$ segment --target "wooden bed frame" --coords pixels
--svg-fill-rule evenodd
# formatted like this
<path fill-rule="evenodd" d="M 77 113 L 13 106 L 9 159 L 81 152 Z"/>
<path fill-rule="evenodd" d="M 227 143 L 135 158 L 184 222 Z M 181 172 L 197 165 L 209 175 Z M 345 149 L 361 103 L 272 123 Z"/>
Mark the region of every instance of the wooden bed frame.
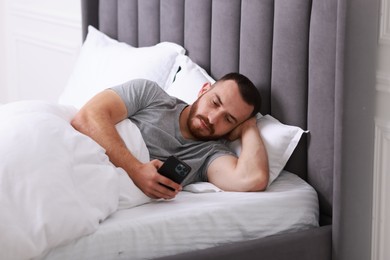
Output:
<path fill-rule="evenodd" d="M 298 232 L 273 236 L 256 240 L 235 243 L 160 259 L 268 259 L 272 260 L 291 259 L 323 260 L 332 258 L 332 245 L 339 237 L 333 223 L 338 222 L 339 178 L 341 170 L 341 151 L 342 102 L 343 90 L 342 86 L 345 14 L 345 6 L 337 0 L 159 0 L 82 0 L 83 33 L 85 38 L 88 25 L 92 25 L 111 37 L 135 46 L 150 46 L 162 41 L 170 41 L 183 45 L 191 58 L 216 78 L 233 71 L 245 74 L 256 84 L 263 97 L 262 113 L 272 115 L 284 123 L 298 126 L 311 132 L 301 141 L 285 169 L 295 173 L 312 185 L 318 193 L 320 205 L 320 227 Z"/>

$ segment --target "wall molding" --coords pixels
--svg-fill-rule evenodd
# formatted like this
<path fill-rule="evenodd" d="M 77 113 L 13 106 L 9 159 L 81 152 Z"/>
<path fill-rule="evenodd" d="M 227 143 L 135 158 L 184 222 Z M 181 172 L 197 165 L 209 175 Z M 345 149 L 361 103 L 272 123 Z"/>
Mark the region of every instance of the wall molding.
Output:
<path fill-rule="evenodd" d="M 44 8 L 30 7 L 21 4 L 13 3 L 10 7 L 9 11 L 10 15 L 34 20 L 41 22 L 63 26 L 79 29 L 81 28 L 81 19 L 77 16 L 66 14 L 58 11 L 48 10 Z"/>
<path fill-rule="evenodd" d="M 19 42 L 20 43 L 24 43 L 51 50 L 64 53 L 70 55 L 74 55 L 79 49 L 79 45 L 73 43 L 73 42 L 69 41 L 68 43 L 64 42 L 59 42 L 51 41 L 47 39 L 44 39 L 36 37 L 36 38 L 30 35 L 18 33 L 13 33 L 13 40 L 15 44 L 14 46 L 17 46 Z"/>
<path fill-rule="evenodd" d="M 7 50 L 5 63 L 8 69 L 5 76 L 7 85 L 5 90 L 0 90 L 0 96 L 6 97 L 5 102 L 14 101 L 24 99 L 43 99 L 49 101 L 57 101 L 58 97 L 66 83 L 72 71 L 82 44 L 81 29 L 81 10 L 79 4 L 79 0 L 57 0 L 53 2 L 45 0 L 8 0 L 5 13 L 6 25 L 6 36 L 4 38 Z"/>
<path fill-rule="evenodd" d="M 9 5 L 9 13 L 13 20 L 12 19 L 13 27 L 9 28 L 10 41 L 14 43 L 19 42 L 28 43 L 37 46 L 46 48 L 68 54 L 73 55 L 77 52 L 81 45 L 81 35 L 80 37 L 80 41 L 75 41 L 74 34 L 78 35 L 81 30 L 81 17 L 75 12 L 61 12 L 61 10 L 55 10 L 39 5 L 27 5 L 15 2 Z M 34 30 L 38 28 L 41 30 Z"/>
<path fill-rule="evenodd" d="M 375 138 L 374 171 L 373 192 L 374 190 L 373 199 L 373 214 L 372 237 L 372 260 L 376 260 L 389 259 L 390 253 L 388 246 L 389 241 L 386 241 L 386 235 L 390 229 L 390 222 L 385 219 L 390 206 L 390 192 L 389 184 L 390 179 L 387 176 L 390 171 L 390 162 L 388 162 L 388 158 L 390 158 L 390 122 L 377 118 L 375 121 Z"/>
<path fill-rule="evenodd" d="M 384 92 L 390 94 L 390 76 L 384 73 L 377 72 L 376 77 L 376 90 L 379 92 Z"/>
<path fill-rule="evenodd" d="M 379 38 L 379 42 L 383 44 L 386 44 L 390 45 L 390 5 L 389 0 L 381 0 L 381 10 L 380 27 Z"/>

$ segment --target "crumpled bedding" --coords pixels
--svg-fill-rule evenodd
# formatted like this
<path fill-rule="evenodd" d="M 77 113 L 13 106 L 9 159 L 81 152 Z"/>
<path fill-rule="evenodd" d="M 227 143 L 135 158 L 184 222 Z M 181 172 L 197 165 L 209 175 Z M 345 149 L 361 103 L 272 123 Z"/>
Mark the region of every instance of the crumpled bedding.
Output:
<path fill-rule="evenodd" d="M 149 202 L 149 198 L 138 189 L 123 170 L 114 166 L 107 157 L 104 149 L 90 138 L 76 131 L 69 122 L 77 111 L 74 107 L 52 104 L 40 101 L 24 101 L 0 105 L 0 259 L 29 259 L 37 257 L 51 249 L 80 237 L 93 233 L 108 216 L 120 208 L 128 208 Z M 127 139 L 127 144 L 142 162 L 150 159 L 138 129 L 128 119 L 117 124 L 118 131 L 125 136 L 135 136 Z"/>

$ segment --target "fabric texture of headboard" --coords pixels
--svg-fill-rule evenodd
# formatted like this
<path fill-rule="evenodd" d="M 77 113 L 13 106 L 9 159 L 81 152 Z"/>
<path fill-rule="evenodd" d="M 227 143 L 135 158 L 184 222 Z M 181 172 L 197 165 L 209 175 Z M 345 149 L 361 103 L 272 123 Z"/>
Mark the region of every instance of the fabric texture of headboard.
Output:
<path fill-rule="evenodd" d="M 249 77 L 259 89 L 263 97 L 262 114 L 269 113 L 284 123 L 299 126 L 310 131 L 301 141 L 286 168 L 309 182 L 317 191 L 320 202 L 322 224 L 331 224 L 333 196 L 334 177 L 340 174 L 340 168 L 338 160 L 340 153 L 340 133 L 342 89 L 337 70 L 341 68 L 342 46 L 339 35 L 344 22 L 338 18 L 340 13 L 338 0 L 198 0 L 194 1 L 174 0 L 83 0 L 83 32 L 85 38 L 87 25 L 92 25 L 112 37 L 137 47 L 153 45 L 162 41 L 170 41 L 182 45 L 193 60 L 208 71 L 214 78 L 218 78 L 229 72 L 239 72 Z"/>

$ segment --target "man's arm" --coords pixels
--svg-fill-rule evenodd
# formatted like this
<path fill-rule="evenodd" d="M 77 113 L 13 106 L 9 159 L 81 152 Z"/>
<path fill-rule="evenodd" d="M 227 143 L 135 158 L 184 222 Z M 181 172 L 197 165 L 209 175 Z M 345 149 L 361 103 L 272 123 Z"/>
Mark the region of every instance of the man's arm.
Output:
<path fill-rule="evenodd" d="M 127 109 L 120 96 L 111 90 L 105 90 L 94 97 L 83 107 L 79 111 L 71 122 L 72 126 L 77 130 L 89 136 L 102 146 L 105 150 L 110 160 L 115 166 L 123 168 L 138 187 L 148 196 L 152 198 L 162 198 L 169 199 L 175 197 L 178 191 L 181 190 L 181 186 L 175 183 L 169 179 L 157 173 L 157 169 L 162 165 L 161 161 L 155 160 L 144 164 L 134 157 L 128 149 L 118 133 L 115 127 L 117 123 L 127 118 Z M 176 190 L 174 192 L 166 188 L 159 184 L 161 183 L 171 187 Z"/>
<path fill-rule="evenodd" d="M 232 156 L 222 156 L 215 159 L 209 166 L 207 172 L 208 179 L 209 181 L 223 190 L 228 191 L 261 191 L 265 190 L 268 184 L 269 174 L 268 157 L 262 140 L 257 127 L 255 118 L 251 118 L 245 122 L 232 132 L 231 136 L 240 136 L 242 144 L 242 149 L 239 158 Z"/>

